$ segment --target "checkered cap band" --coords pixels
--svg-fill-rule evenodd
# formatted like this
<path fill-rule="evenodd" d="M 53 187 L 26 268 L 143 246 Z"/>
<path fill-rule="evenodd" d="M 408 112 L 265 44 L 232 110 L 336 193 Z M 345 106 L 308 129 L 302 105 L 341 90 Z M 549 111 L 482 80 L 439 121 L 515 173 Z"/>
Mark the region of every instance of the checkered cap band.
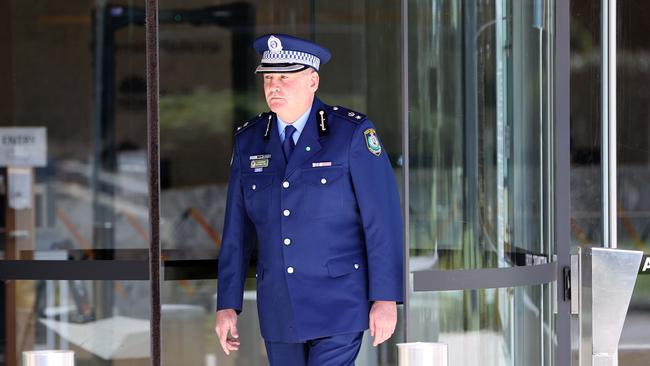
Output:
<path fill-rule="evenodd" d="M 269 51 L 264 51 L 262 58 L 261 63 L 265 64 L 288 63 L 295 63 L 310 66 L 317 70 L 319 69 L 320 63 L 320 59 L 313 55 L 308 53 L 297 51 L 287 50 L 283 50 L 283 51 L 276 53 Z"/>

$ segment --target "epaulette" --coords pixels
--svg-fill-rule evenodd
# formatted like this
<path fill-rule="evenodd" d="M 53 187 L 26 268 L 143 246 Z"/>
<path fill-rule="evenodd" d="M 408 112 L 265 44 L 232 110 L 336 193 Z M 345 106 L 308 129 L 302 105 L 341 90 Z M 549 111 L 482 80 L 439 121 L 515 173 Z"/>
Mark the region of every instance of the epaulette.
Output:
<path fill-rule="evenodd" d="M 243 124 L 237 127 L 236 128 L 235 134 L 238 134 L 255 124 L 258 121 L 264 119 L 268 113 L 269 112 L 265 112 L 261 113 L 256 117 L 243 123 Z"/>
<path fill-rule="evenodd" d="M 364 121 L 368 117 L 363 114 L 346 108 L 341 106 L 333 106 L 331 109 L 334 114 L 348 120 L 358 124 Z"/>

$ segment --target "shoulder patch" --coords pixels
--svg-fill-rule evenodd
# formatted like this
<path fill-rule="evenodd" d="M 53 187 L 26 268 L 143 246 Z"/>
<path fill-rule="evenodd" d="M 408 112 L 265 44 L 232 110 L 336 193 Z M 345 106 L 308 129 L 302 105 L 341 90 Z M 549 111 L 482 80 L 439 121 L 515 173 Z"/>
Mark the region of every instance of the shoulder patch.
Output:
<path fill-rule="evenodd" d="M 351 121 L 358 124 L 366 120 L 367 116 L 361 113 L 339 106 L 331 106 L 332 113 L 347 120 Z"/>
<path fill-rule="evenodd" d="M 369 128 L 364 131 L 364 136 L 367 148 L 372 154 L 376 156 L 380 156 L 382 152 L 382 148 L 380 143 L 376 132 L 374 128 Z"/>
<path fill-rule="evenodd" d="M 235 134 L 238 134 L 250 127 L 260 120 L 264 119 L 268 114 L 268 112 L 264 112 L 252 119 L 247 121 L 235 128 Z"/>

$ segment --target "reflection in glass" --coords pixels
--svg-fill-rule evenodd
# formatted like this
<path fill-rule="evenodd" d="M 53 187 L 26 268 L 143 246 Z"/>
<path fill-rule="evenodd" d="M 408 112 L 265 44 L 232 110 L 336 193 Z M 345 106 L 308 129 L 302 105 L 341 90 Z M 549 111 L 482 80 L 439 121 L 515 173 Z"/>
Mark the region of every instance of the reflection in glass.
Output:
<path fill-rule="evenodd" d="M 111 313 L 102 318 L 97 318 L 92 310 L 98 295 L 92 293 L 92 288 L 103 284 L 106 288 L 108 283 L 96 281 L 15 281 L 15 329 L 6 337 L 13 337 L 16 341 L 16 348 L 18 356 L 23 351 L 52 349 L 71 350 L 75 352 L 75 364 L 84 365 L 109 365 L 125 363 L 136 366 L 150 365 L 149 303 L 141 300 L 149 297 L 149 281 L 115 281 L 111 283 L 115 300 Z"/>
<path fill-rule="evenodd" d="M 552 236 L 552 142 L 553 2 L 540 0 L 511 1 L 507 0 L 472 1 L 420 0 L 409 3 L 409 88 L 410 217 L 410 270 L 434 269 L 441 270 L 473 269 L 535 265 L 549 262 L 554 251 Z M 550 288 L 544 285 L 511 289 L 488 289 L 435 293 L 410 293 L 408 337 L 413 341 L 437 341 L 449 343 L 450 365 L 551 365 L 553 359 Z"/>
<path fill-rule="evenodd" d="M 450 365 L 553 365 L 552 339 L 554 335 L 548 295 L 552 287 L 548 285 L 541 286 L 461 291 L 450 291 L 412 294 L 410 303 L 409 336 L 413 341 L 433 341 L 446 343 L 448 347 Z"/>
<path fill-rule="evenodd" d="M 108 3 L 103 1 L 77 2 L 40 1 L 36 2 L 3 2 L 0 11 L 2 59 L 0 66 L 0 133 L 7 133 L 7 128 L 41 128 L 45 130 L 46 142 L 37 146 L 46 150 L 45 166 L 34 167 L 11 161 L 0 167 L 2 227 L 2 259 L 34 260 L 35 270 L 39 260 L 83 260 L 125 258 L 146 260 L 148 243 L 148 195 L 146 171 L 146 118 L 144 1 Z M 118 353 L 127 358 L 132 350 L 118 349 L 128 335 L 119 332 L 133 330 L 148 350 L 148 282 L 88 281 L 7 281 L 2 288 L 2 324 L 6 331 L 2 340 L 4 360 L 7 364 L 17 365 L 20 351 L 38 348 L 74 348 L 82 364 L 110 364 Z M 13 157 L 29 157 L 31 146 L 24 144 L 13 149 Z M 133 356 L 148 364 L 146 352 Z M 86 340 L 80 339 L 78 334 L 86 334 Z"/>
<path fill-rule="evenodd" d="M 410 26 L 410 100 L 411 203 L 412 256 L 429 256 L 433 262 L 421 265 L 442 269 L 498 267 L 544 263 L 549 255 L 549 207 L 544 206 L 551 186 L 550 102 L 551 38 L 549 34 L 551 8 L 547 2 L 533 0 L 521 2 L 499 1 L 478 2 L 422 1 L 412 4 Z"/>
<path fill-rule="evenodd" d="M 29 3 L 16 3 L 3 17 L 8 17 L 5 24 L 12 24 L 13 41 L 3 45 L 16 62 L 1 70 L 12 83 L 3 92 L 3 99 L 13 101 L 6 109 L 11 118 L 2 120 L 0 127 L 45 127 L 47 156 L 45 166 L 22 170 L 12 166 L 3 170 L 5 192 L 24 192 L 31 204 L 15 210 L 8 200 L 3 202 L 9 206 L 3 225 L 10 232 L 4 254 L 6 259 L 93 259 L 97 255 L 96 249 L 107 250 L 148 247 L 148 196 L 146 174 L 146 106 L 143 10 L 134 3 L 130 7 L 100 3 L 60 3 L 49 1 L 35 6 Z M 79 255 L 66 252 L 80 250 Z M 30 154 L 24 150 L 19 154 Z"/>

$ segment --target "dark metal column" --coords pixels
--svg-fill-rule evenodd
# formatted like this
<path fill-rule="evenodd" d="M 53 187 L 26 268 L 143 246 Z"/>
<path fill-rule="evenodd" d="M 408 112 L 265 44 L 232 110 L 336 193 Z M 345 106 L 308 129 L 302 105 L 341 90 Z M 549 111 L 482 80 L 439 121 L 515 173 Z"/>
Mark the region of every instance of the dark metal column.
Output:
<path fill-rule="evenodd" d="M 146 52 L 147 74 L 147 98 L 148 156 L 149 204 L 150 230 L 149 265 L 151 296 L 150 334 L 151 338 L 151 366 L 161 366 L 161 302 L 160 298 L 161 264 L 161 256 L 159 230 L 160 213 L 159 202 L 160 189 L 159 154 L 159 73 L 158 64 L 159 58 L 158 53 L 159 49 L 158 38 L 158 0 L 147 0 L 146 9 Z"/>

